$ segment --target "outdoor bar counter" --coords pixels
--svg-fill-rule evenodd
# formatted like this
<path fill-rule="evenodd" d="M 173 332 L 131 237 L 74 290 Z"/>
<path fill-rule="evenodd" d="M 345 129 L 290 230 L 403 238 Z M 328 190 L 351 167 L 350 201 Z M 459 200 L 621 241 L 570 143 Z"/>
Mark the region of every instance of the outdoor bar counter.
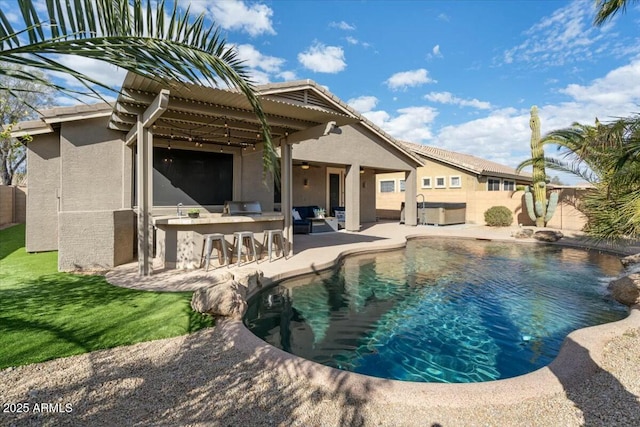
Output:
<path fill-rule="evenodd" d="M 210 233 L 223 233 L 227 242 L 228 254 L 231 255 L 231 246 L 233 242 L 233 233 L 240 231 L 250 231 L 254 233 L 257 251 L 260 252 L 263 239 L 263 231 L 273 229 L 283 229 L 284 217 L 281 212 L 267 212 L 256 215 L 230 215 L 219 213 L 210 213 L 200 214 L 200 218 L 179 217 L 175 215 L 169 216 L 157 216 L 153 217 L 156 235 L 155 240 L 155 252 L 154 265 L 158 267 L 184 269 L 200 268 L 200 264 L 203 245 L 203 235 Z M 217 265 L 215 260 L 212 260 L 212 267 Z"/>

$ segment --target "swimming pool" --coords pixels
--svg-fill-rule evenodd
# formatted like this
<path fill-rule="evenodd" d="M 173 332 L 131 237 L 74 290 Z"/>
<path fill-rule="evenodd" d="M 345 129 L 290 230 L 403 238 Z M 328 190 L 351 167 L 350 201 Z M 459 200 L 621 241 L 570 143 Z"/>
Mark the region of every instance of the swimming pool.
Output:
<path fill-rule="evenodd" d="M 622 268 L 616 257 L 577 249 L 546 245 L 516 244 L 469 240 L 422 239 L 409 241 L 406 250 L 347 257 L 336 270 L 285 281 L 260 293 L 249 302 L 245 323 L 252 332 L 272 345 L 294 354 L 332 367 L 378 377 L 421 382 L 479 382 L 512 377 L 533 371 L 550 363 L 557 354 L 566 335 L 576 329 L 623 319 L 627 314 L 627 309 L 609 298 L 606 286 L 610 278 L 618 275 Z"/>

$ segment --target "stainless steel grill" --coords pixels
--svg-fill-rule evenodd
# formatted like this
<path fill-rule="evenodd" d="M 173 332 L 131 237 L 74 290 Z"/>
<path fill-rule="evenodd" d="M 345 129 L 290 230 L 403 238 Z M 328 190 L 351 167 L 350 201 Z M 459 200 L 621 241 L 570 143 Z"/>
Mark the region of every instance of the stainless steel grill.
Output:
<path fill-rule="evenodd" d="M 226 201 L 224 204 L 223 215 L 262 215 L 261 205 L 259 201 Z"/>

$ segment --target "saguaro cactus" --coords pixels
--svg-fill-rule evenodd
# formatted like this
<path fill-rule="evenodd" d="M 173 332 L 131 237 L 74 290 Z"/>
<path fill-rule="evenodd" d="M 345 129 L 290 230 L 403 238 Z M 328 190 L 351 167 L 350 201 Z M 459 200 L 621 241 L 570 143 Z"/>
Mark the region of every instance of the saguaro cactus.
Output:
<path fill-rule="evenodd" d="M 549 200 L 547 199 L 546 174 L 544 164 L 544 154 L 543 147 L 540 141 L 540 121 L 538 115 L 538 110 L 536 106 L 532 106 L 531 110 L 530 127 L 532 131 L 531 138 L 531 151 L 533 170 L 532 179 L 533 177 L 532 191 L 525 191 L 525 202 L 529 216 L 535 222 L 537 227 L 544 227 L 547 222 L 551 219 L 557 205 L 558 197 L 557 193 L 552 193 Z"/>

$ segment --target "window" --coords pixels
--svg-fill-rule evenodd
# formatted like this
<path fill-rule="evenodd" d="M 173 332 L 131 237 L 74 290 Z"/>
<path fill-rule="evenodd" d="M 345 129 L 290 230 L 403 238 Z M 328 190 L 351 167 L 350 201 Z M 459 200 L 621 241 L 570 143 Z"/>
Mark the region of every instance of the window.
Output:
<path fill-rule="evenodd" d="M 446 188 L 446 181 L 444 176 L 440 177 L 435 177 L 435 188 Z"/>
<path fill-rule="evenodd" d="M 421 188 L 432 188 L 431 177 L 422 177 L 422 183 Z"/>
<path fill-rule="evenodd" d="M 450 176 L 450 188 L 461 188 L 461 177 L 459 176 Z"/>
<path fill-rule="evenodd" d="M 506 191 L 515 191 L 515 181 L 505 180 L 503 182 L 503 190 Z"/>
<path fill-rule="evenodd" d="M 380 180 L 379 183 L 380 192 L 383 193 L 390 193 L 395 192 L 395 181 L 393 180 Z"/>
<path fill-rule="evenodd" d="M 494 178 L 488 178 L 488 191 L 500 191 L 500 179 Z"/>
<path fill-rule="evenodd" d="M 402 180 L 399 180 L 399 188 L 400 192 L 405 192 L 405 186 L 406 184 L 404 179 L 400 179 Z"/>

